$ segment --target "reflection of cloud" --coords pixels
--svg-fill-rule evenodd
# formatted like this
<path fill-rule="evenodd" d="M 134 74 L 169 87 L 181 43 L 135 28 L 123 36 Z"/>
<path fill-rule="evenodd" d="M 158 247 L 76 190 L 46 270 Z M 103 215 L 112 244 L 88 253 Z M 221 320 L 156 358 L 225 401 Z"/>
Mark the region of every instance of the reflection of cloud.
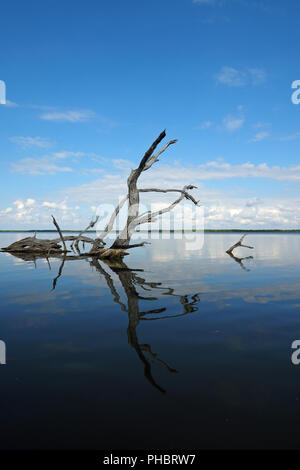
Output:
<path fill-rule="evenodd" d="M 299 304 L 300 294 L 300 283 L 295 281 L 300 263 L 300 254 L 298 248 L 300 234 L 249 234 L 246 240 L 248 244 L 254 246 L 254 258 L 251 262 L 251 273 L 242 272 L 224 251 L 240 238 L 240 234 L 205 234 L 203 247 L 198 250 L 185 250 L 185 240 L 180 233 L 171 235 L 171 239 L 162 239 L 163 234 L 159 234 L 159 239 L 151 241 L 151 245 L 144 248 L 133 250 L 127 260 L 129 267 L 144 269 L 147 282 L 161 282 L 162 286 L 173 288 L 177 295 L 187 295 L 199 292 L 202 301 L 217 304 L 220 309 L 224 303 L 230 304 L 231 299 L 240 299 L 248 303 L 266 304 L 272 302 L 293 300 L 294 305 Z M 105 296 L 111 301 L 105 278 L 94 270 L 85 259 L 66 263 L 56 291 L 36 292 L 27 287 L 18 287 L 17 292 L 9 297 L 9 304 L 20 305 L 25 312 L 37 314 L 61 313 L 81 311 L 86 298 L 93 299 L 95 309 L 99 308 L 96 298 L 102 304 Z M 61 261 L 50 257 L 52 270 L 48 272 L 48 266 L 40 260 L 37 261 L 37 269 L 29 273 L 34 279 L 39 278 L 42 270 L 46 274 L 49 284 L 49 291 Z M 110 274 L 118 290 L 120 286 L 118 276 L 112 271 Z M 238 256 L 248 256 L 248 250 L 240 248 L 234 253 Z M 155 296 L 161 300 L 166 298 L 163 290 L 155 290 Z M 13 267 L 23 271 L 27 268 L 32 268 L 32 264 Z M 15 263 L 18 259 L 10 256 L 5 258 L 5 262 Z M 71 289 L 75 282 L 80 281 L 80 288 L 76 287 L 76 293 Z M 201 247 L 201 234 L 192 234 L 199 243 Z M 10 240 L 20 238 L 19 234 L 10 236 Z M 35 317 L 31 315 L 29 321 L 33 326 Z M 139 233 L 139 239 L 146 238 L 146 234 Z M 47 239 L 50 234 L 42 234 Z M 255 276 L 257 270 L 259 277 Z"/>
<path fill-rule="evenodd" d="M 300 283 L 296 283 L 292 284 L 284 284 L 260 287 L 248 288 L 241 288 L 235 289 L 224 287 L 226 288 L 213 288 L 210 292 L 206 291 L 202 296 L 202 300 L 208 302 L 216 302 L 236 299 L 240 299 L 248 303 L 266 304 L 272 302 L 287 300 L 298 299 L 300 298 Z"/>

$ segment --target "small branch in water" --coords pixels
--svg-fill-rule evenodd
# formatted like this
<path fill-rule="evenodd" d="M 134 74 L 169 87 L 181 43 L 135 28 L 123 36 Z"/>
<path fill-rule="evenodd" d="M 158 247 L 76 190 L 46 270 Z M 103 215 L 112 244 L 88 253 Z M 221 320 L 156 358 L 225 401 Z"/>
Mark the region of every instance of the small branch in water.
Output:
<path fill-rule="evenodd" d="M 226 252 L 227 254 L 231 254 L 235 248 L 240 247 L 238 246 L 242 247 L 245 247 L 250 249 L 254 249 L 255 248 L 251 246 L 243 245 L 242 243 L 247 234 L 244 234 L 239 241 L 229 248 Z"/>

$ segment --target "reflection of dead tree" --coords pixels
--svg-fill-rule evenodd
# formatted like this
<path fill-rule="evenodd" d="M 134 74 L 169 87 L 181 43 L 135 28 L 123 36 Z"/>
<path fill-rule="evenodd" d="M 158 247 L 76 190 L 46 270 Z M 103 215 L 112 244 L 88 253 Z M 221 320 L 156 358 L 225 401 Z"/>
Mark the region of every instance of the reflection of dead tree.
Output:
<path fill-rule="evenodd" d="M 82 235 L 96 224 L 98 216 L 95 221 L 91 221 L 87 227 L 76 236 L 69 236 L 63 237 L 60 227 L 52 215 L 53 222 L 60 236 L 60 239 L 50 240 L 37 240 L 36 237 L 28 237 L 12 244 L 2 250 L 14 253 L 22 252 L 50 254 L 57 253 L 67 253 L 65 241 L 72 241 L 71 248 L 79 253 L 79 242 L 92 244 L 90 251 L 85 255 L 94 256 L 103 259 L 110 259 L 123 257 L 127 254 L 125 250 L 137 247 L 144 246 L 145 242 L 134 244 L 130 244 L 131 237 L 138 226 L 156 221 L 158 217 L 165 213 L 170 211 L 183 200 L 187 199 L 197 206 L 199 201 L 196 201 L 188 192 L 196 187 L 192 185 L 186 185 L 181 189 L 170 189 L 152 188 L 138 189 L 137 184 L 138 180 L 142 173 L 152 167 L 152 165 L 159 161 L 158 158 L 169 146 L 177 142 L 177 140 L 171 140 L 155 153 L 154 152 L 167 134 L 163 131 L 145 153 L 136 169 L 132 170 L 127 180 L 128 193 L 114 210 L 107 225 L 99 236 L 95 240 Z M 153 192 L 168 193 L 172 192 L 179 193 L 179 197 L 168 206 L 160 210 L 139 214 L 140 192 L 147 193 Z M 104 239 L 112 230 L 115 221 L 121 209 L 128 200 L 128 205 L 127 220 L 124 228 L 109 248 L 104 248 Z"/>
<path fill-rule="evenodd" d="M 242 260 L 253 259 L 253 256 L 251 256 L 240 258 L 236 256 L 233 254 L 233 250 L 238 247 L 243 247 L 251 249 L 255 249 L 252 246 L 244 245 L 242 243 L 247 234 L 244 234 L 239 241 L 230 247 L 226 252 L 228 255 L 238 263 L 239 263 L 242 268 L 243 269 L 247 271 L 251 271 L 245 267 Z"/>
<path fill-rule="evenodd" d="M 178 372 L 161 359 L 159 358 L 157 354 L 152 352 L 150 345 L 139 343 L 136 329 L 139 324 L 140 320 L 147 320 L 146 316 L 161 313 L 166 310 L 166 307 L 144 311 L 140 311 L 139 304 L 139 300 L 145 300 L 150 301 L 157 300 L 157 297 L 145 297 L 140 295 L 135 286 L 139 286 L 148 292 L 152 289 L 163 289 L 167 291 L 173 291 L 168 295 L 174 295 L 173 289 L 161 287 L 161 283 L 151 282 L 147 282 L 141 277 L 136 275 L 135 270 L 130 270 L 122 261 L 114 262 L 105 262 L 109 267 L 118 277 L 125 293 L 127 300 L 127 307 L 121 300 L 110 274 L 105 270 L 97 259 L 93 258 L 90 264 L 96 268 L 105 278 L 114 300 L 119 304 L 122 310 L 128 313 L 129 321 L 127 332 L 129 345 L 134 348 L 139 358 L 144 365 L 144 373 L 146 378 L 152 385 L 163 393 L 166 391 L 156 383 L 152 375 L 151 365 L 144 352 L 153 360 L 161 364 L 170 372 Z M 161 317 L 156 317 L 150 319 L 157 320 L 163 318 L 171 318 L 188 314 L 197 310 L 196 304 L 199 300 L 198 295 L 192 296 L 192 302 L 189 302 L 188 296 L 180 296 L 180 302 L 183 306 L 184 312 L 180 314 Z"/>
<path fill-rule="evenodd" d="M 57 275 L 53 280 L 52 291 L 56 288 L 58 279 L 62 276 L 63 271 L 66 261 L 83 260 L 89 261 L 90 265 L 95 268 L 103 276 L 112 295 L 113 300 L 121 307 L 121 310 L 127 313 L 129 321 L 127 330 L 128 342 L 131 347 L 135 350 L 139 358 L 144 365 L 144 374 L 148 381 L 156 388 L 163 393 L 166 391 L 157 383 L 153 377 L 151 367 L 151 362 L 155 362 L 161 365 L 174 374 L 177 370 L 169 366 L 166 362 L 159 358 L 158 354 L 153 352 L 149 344 L 140 344 L 138 338 L 136 329 L 141 321 L 152 320 L 150 321 L 179 317 L 192 313 L 198 310 L 197 304 L 200 300 L 198 294 L 196 294 L 190 297 L 186 295 L 181 296 L 174 293 L 174 289 L 169 287 L 165 287 L 159 282 L 148 282 L 136 273 L 143 272 L 143 269 L 137 269 L 133 270 L 128 268 L 123 261 L 119 260 L 111 261 L 103 260 L 112 272 L 116 274 L 123 288 L 127 300 L 127 304 L 121 300 L 121 296 L 116 288 L 112 277 L 102 264 L 96 257 L 83 255 L 62 255 L 57 253 L 51 254 L 51 258 L 61 259 L 61 263 Z M 164 307 L 143 311 L 140 311 L 139 301 L 155 301 L 159 298 L 153 295 L 143 296 L 139 294 L 138 288 L 150 293 L 154 290 L 160 290 L 164 296 L 174 296 L 179 297 L 179 301 L 183 309 L 182 313 L 170 315 L 160 315 L 168 309 Z M 10 254 L 25 261 L 32 261 L 35 263 L 37 259 L 47 259 L 46 256 L 40 253 L 29 253 L 19 252 Z"/>
<path fill-rule="evenodd" d="M 238 263 L 239 263 L 242 268 L 243 270 L 244 268 L 244 270 L 249 272 L 251 270 L 247 268 L 246 268 L 244 264 L 243 263 L 244 260 L 253 259 L 253 256 L 251 256 L 240 258 L 236 256 L 231 253 L 228 253 L 232 259 L 233 259 Z"/>
<path fill-rule="evenodd" d="M 66 260 L 66 256 L 64 256 L 61 263 L 57 276 L 53 279 L 53 285 L 52 290 L 56 290 L 55 289 L 57 283 L 58 278 L 59 279 L 62 274 L 63 268 Z"/>

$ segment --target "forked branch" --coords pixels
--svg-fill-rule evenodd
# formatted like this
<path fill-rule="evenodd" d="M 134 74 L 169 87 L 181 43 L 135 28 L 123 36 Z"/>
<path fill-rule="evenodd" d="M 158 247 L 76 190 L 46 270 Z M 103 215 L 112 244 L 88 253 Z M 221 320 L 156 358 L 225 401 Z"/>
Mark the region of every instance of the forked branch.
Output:
<path fill-rule="evenodd" d="M 255 248 L 251 246 L 243 245 L 242 243 L 247 234 L 244 234 L 239 241 L 230 247 L 226 252 L 226 253 L 231 254 L 235 248 L 240 247 L 245 247 L 250 249 L 254 249 Z"/>

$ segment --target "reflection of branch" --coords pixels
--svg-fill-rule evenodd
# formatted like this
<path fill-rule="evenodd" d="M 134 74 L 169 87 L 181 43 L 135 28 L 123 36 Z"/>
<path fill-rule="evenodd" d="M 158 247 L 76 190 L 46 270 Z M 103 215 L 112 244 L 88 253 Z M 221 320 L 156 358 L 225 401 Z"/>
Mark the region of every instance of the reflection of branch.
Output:
<path fill-rule="evenodd" d="M 127 310 L 125 304 L 121 302 L 120 297 L 114 285 L 112 277 L 107 273 L 101 265 L 98 259 L 94 258 L 93 258 L 91 262 L 90 261 L 91 266 L 94 266 L 98 272 L 99 272 L 104 276 L 111 293 L 113 297 L 114 302 L 118 303 L 123 311 L 127 312 Z"/>
<path fill-rule="evenodd" d="M 65 262 L 73 260 L 88 260 L 91 266 L 95 268 L 104 278 L 110 291 L 114 301 L 120 305 L 121 309 L 128 314 L 128 326 L 127 331 L 128 343 L 135 351 L 144 366 L 144 375 L 151 385 L 163 393 L 167 393 L 154 379 L 152 373 L 150 360 L 155 361 L 161 364 L 170 372 L 176 372 L 178 371 L 168 366 L 168 364 L 158 357 L 158 354 L 152 352 L 150 345 L 146 344 L 140 344 L 137 335 L 137 328 L 141 320 L 155 320 L 182 316 L 198 310 L 196 305 L 200 300 L 197 293 L 190 298 L 188 295 L 182 296 L 176 295 L 173 288 L 162 286 L 160 282 L 148 282 L 135 273 L 143 271 L 142 269 L 129 269 L 124 262 L 119 259 L 112 262 L 104 260 L 100 261 L 95 257 L 88 257 L 84 254 L 80 255 L 67 255 L 66 252 L 62 258 L 62 254 L 54 254 L 50 257 L 61 259 L 61 264 L 59 268 L 57 276 L 53 279 L 53 285 L 52 290 L 56 289 L 57 281 L 62 275 Z M 155 309 L 144 311 L 140 311 L 139 300 L 153 301 L 158 300 L 155 296 L 143 297 L 137 291 L 138 287 L 150 292 L 154 289 L 159 289 L 163 291 L 161 295 L 169 295 L 179 297 L 180 302 L 183 307 L 183 312 L 179 314 L 151 318 L 147 318 L 148 315 L 160 314 L 166 311 L 166 307 L 162 307 Z M 116 274 L 122 286 L 127 299 L 127 305 L 121 301 L 121 297 L 115 285 L 112 277 L 103 266 L 104 263 Z M 23 253 L 10 253 L 16 257 L 28 261 L 34 261 L 38 258 L 47 258 L 42 254 Z M 151 356 L 148 360 L 146 355 Z"/>
<path fill-rule="evenodd" d="M 172 315 L 168 315 L 160 317 L 150 318 L 141 318 L 141 320 L 145 321 L 149 321 L 165 319 L 174 318 L 184 316 L 190 313 L 192 313 L 198 310 L 198 307 L 193 306 L 197 303 L 201 301 L 198 294 L 196 294 L 191 297 L 194 300 L 190 301 L 189 300 L 187 295 L 183 296 L 179 296 L 174 294 L 169 294 L 178 297 L 180 297 L 180 302 L 182 305 L 184 309 L 183 313 Z M 150 312 L 145 312 L 145 314 L 149 313 Z"/>
<path fill-rule="evenodd" d="M 251 256 L 240 258 L 234 255 L 232 254 L 234 253 L 228 253 L 228 255 L 238 263 L 239 263 L 242 268 L 243 269 L 248 272 L 251 270 L 247 268 L 246 268 L 243 263 L 243 260 L 252 259 L 253 259 L 253 256 Z"/>
<path fill-rule="evenodd" d="M 147 353 L 153 360 L 154 361 L 156 361 L 162 364 L 169 372 L 175 373 L 179 372 L 177 370 L 170 367 L 169 367 L 167 363 L 159 358 L 157 354 L 152 352 L 151 349 L 150 345 L 146 344 L 142 345 L 140 345 L 141 349 Z"/>
<path fill-rule="evenodd" d="M 66 256 L 64 256 L 64 257 L 61 264 L 59 269 L 58 274 L 53 280 L 53 285 L 52 290 L 55 290 L 56 285 L 57 281 L 59 278 L 61 276 L 65 261 L 66 261 Z"/>

